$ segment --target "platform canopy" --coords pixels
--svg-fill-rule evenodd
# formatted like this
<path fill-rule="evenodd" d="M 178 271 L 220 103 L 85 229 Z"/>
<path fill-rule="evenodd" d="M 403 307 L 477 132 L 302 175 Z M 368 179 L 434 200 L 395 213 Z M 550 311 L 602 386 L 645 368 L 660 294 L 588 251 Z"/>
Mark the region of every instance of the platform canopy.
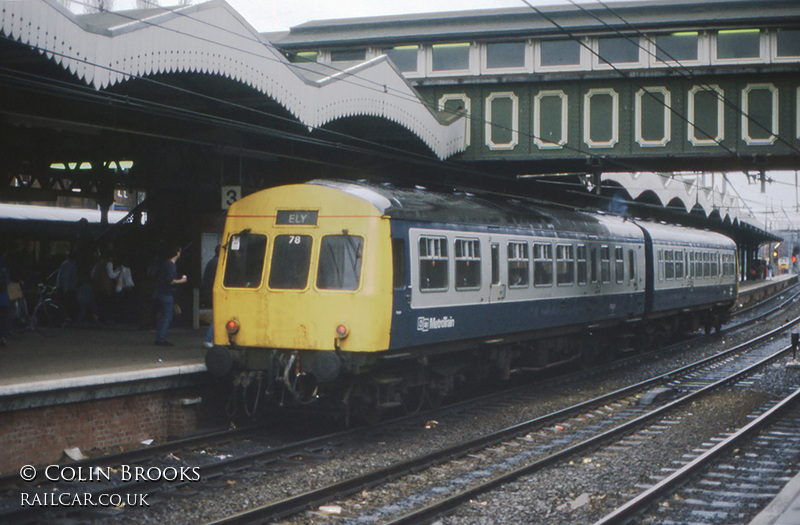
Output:
<path fill-rule="evenodd" d="M 441 160 L 465 149 L 465 118 L 445 120 L 438 117 L 384 56 L 357 65 L 350 69 L 321 75 L 316 71 L 311 72 L 300 63 L 291 63 L 223 0 L 216 0 L 193 6 L 75 15 L 54 0 L 0 0 L 0 33 L 41 53 L 98 91 L 132 79 L 175 73 L 199 73 L 227 78 L 243 84 L 276 101 L 310 130 L 345 117 L 380 117 L 399 124 L 413 133 Z"/>

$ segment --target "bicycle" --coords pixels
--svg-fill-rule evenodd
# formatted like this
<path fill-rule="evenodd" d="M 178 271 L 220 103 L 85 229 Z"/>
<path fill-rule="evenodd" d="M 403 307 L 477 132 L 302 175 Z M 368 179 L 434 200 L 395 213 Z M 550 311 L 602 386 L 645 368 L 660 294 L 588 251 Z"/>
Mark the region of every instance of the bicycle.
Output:
<path fill-rule="evenodd" d="M 66 324 L 67 316 L 64 308 L 54 297 L 57 290 L 52 286 L 43 284 L 39 284 L 36 291 L 38 296 L 38 300 L 29 319 L 29 326 L 30 330 L 45 336 L 49 337 L 57 335 Z"/>

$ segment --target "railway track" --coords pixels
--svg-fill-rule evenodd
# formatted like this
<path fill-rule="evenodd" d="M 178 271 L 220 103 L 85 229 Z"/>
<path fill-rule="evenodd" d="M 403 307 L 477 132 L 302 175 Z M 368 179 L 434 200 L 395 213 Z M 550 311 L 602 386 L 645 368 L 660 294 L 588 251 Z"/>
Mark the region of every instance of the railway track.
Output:
<path fill-rule="evenodd" d="M 596 521 L 594 525 L 609 525 L 634 521 L 641 524 L 671 524 L 675 523 L 722 524 L 747 522 L 752 516 L 754 506 L 764 506 L 776 496 L 782 488 L 800 469 L 800 387 L 786 393 L 784 398 L 771 403 L 758 414 L 754 414 L 750 423 L 709 445 L 696 456 L 649 487 L 633 499 Z"/>
<path fill-rule="evenodd" d="M 364 433 L 364 429 L 356 429 L 278 446 L 272 446 L 258 452 L 209 454 L 204 451 L 210 461 L 198 467 L 199 477 L 204 480 L 213 480 L 243 469 L 251 469 L 255 463 L 261 469 L 302 458 L 301 462 L 311 458 L 323 459 L 336 454 L 335 449 L 345 446 L 357 436 Z M 646 382 L 629 387 L 628 394 L 624 390 L 590 400 L 507 429 L 498 433 L 488 434 L 484 439 L 469 444 L 452 447 L 446 454 L 457 457 L 490 447 L 536 428 L 542 428 L 596 407 L 602 407 L 613 400 L 649 388 Z M 208 443 L 205 436 L 179 444 L 165 444 L 157 449 L 144 449 L 125 455 L 85 461 L 85 465 L 109 465 L 136 462 L 147 465 L 185 465 L 188 454 L 178 451 L 204 447 L 210 450 L 220 450 L 220 446 Z M 382 433 L 396 433 L 399 424 L 417 427 L 428 417 L 443 419 L 453 413 L 456 418 L 463 417 L 464 406 L 483 407 L 475 410 L 494 410 L 506 403 L 513 404 L 520 402 L 513 391 L 486 396 L 478 400 L 472 400 L 414 418 L 410 417 L 402 421 L 395 421 L 370 429 L 369 434 L 378 436 Z M 98 484 L 90 489 L 95 496 L 106 493 L 157 493 L 167 486 L 175 489 L 176 483 L 155 482 Z M 0 522 L 18 523 L 39 522 L 40 514 L 33 509 L 23 509 L 0 504 Z M 323 496 L 311 496 L 309 500 L 299 502 L 290 498 L 284 502 L 285 509 L 272 515 L 282 515 L 301 510 L 339 496 L 341 487 Z M 418 458 L 404 467 L 415 471 L 441 462 L 441 458 Z M 59 485 L 43 485 L 37 488 L 38 492 L 74 490 L 74 487 Z M 355 481 L 349 490 L 356 491 L 359 486 L 370 486 L 380 482 L 379 475 L 366 483 Z M 548 386 L 548 382 L 537 383 L 537 390 L 552 388 L 556 382 L 564 386 L 565 378 L 560 378 Z M 395 472 L 389 471 L 388 478 L 402 475 L 403 466 L 394 465 Z M 606 367 L 603 373 L 614 367 L 627 367 L 629 363 L 621 362 Z M 214 438 L 228 440 L 232 436 L 227 432 Z M 581 381 L 587 374 L 575 374 L 572 380 Z M 519 389 L 518 395 L 526 398 L 525 390 L 530 386 Z M 73 467 L 81 467 L 82 463 L 75 463 Z"/>
<path fill-rule="evenodd" d="M 261 523 L 286 517 L 334 500 L 340 502 L 347 497 L 403 477 L 412 477 L 411 481 L 403 481 L 410 489 L 405 497 L 375 505 L 367 512 L 359 502 L 350 500 L 341 507 L 360 508 L 359 519 L 397 524 L 427 522 L 450 512 L 484 492 L 557 463 L 576 459 L 594 447 L 629 434 L 666 414 L 763 367 L 785 353 L 787 348 L 776 351 L 743 351 L 748 348 L 773 336 L 786 327 L 679 370 L 560 411 L 428 454 L 294 496 L 273 502 L 211 523 L 218 525 Z M 642 393 L 658 385 L 668 385 L 668 389 L 680 389 L 688 392 L 661 406 L 652 409 L 637 401 L 643 397 Z M 442 482 L 427 487 L 421 492 L 419 471 L 443 465 L 448 474 Z M 569 428 L 555 423 L 570 420 Z M 559 430 L 556 438 L 552 437 L 553 430 Z"/>

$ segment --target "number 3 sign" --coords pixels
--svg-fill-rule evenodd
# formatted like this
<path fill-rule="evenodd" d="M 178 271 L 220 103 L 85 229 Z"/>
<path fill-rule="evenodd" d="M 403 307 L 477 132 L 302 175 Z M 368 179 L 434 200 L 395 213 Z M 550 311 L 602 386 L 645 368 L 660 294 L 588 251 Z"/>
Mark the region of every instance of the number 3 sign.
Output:
<path fill-rule="evenodd" d="M 221 186 L 221 208 L 226 210 L 235 202 L 241 198 L 241 186 Z"/>

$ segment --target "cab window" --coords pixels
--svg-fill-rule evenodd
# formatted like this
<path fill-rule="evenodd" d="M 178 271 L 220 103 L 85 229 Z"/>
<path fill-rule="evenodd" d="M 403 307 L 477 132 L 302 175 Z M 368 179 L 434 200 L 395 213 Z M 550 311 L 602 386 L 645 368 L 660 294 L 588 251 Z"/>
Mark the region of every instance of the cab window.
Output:
<path fill-rule="evenodd" d="M 363 237 L 348 235 L 331 235 L 323 237 L 320 248 L 319 262 L 317 278 L 317 288 L 321 289 L 342 290 L 355 290 L 359 287 L 362 259 Z"/>
<path fill-rule="evenodd" d="M 273 289 L 304 289 L 307 285 L 312 244 L 312 237 L 305 235 L 280 235 L 275 238 L 273 249 L 269 282 L 269 287 Z"/>
<path fill-rule="evenodd" d="M 242 232 L 231 236 L 227 245 L 226 261 L 223 286 L 233 288 L 258 288 L 261 282 L 266 251 L 267 239 L 265 235 Z"/>

